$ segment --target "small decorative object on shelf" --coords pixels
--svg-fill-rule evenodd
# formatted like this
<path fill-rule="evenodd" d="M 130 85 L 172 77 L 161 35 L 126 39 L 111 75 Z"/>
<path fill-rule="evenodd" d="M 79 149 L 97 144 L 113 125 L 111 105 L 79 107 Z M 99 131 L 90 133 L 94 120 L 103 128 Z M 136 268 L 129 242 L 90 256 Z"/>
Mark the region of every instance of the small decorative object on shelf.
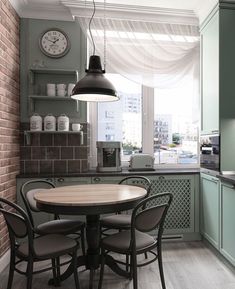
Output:
<path fill-rule="evenodd" d="M 44 119 L 44 130 L 47 131 L 55 131 L 56 129 L 56 119 L 52 114 L 48 114 Z"/>
<path fill-rule="evenodd" d="M 75 86 L 75 84 L 73 83 L 69 83 L 68 86 L 68 96 L 71 96 L 73 89 Z"/>
<path fill-rule="evenodd" d="M 57 122 L 58 131 L 69 131 L 69 118 L 64 114 L 62 114 L 58 117 Z"/>
<path fill-rule="evenodd" d="M 81 124 L 77 123 L 73 123 L 72 126 L 72 131 L 77 131 L 78 132 L 82 130 L 83 126 Z"/>
<path fill-rule="evenodd" d="M 42 131 L 42 118 L 39 114 L 35 113 L 30 117 L 30 130 L 33 131 Z"/>
<path fill-rule="evenodd" d="M 56 94 L 55 84 L 53 83 L 48 83 L 47 86 L 47 96 L 51 96 L 50 97 L 57 95 Z"/>

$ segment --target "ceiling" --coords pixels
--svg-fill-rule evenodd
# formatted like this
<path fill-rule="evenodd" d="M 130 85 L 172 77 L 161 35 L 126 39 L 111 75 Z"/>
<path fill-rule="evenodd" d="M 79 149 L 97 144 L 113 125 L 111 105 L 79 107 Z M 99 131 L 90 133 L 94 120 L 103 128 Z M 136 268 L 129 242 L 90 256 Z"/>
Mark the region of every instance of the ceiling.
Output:
<path fill-rule="evenodd" d="M 136 13 L 139 18 L 139 13 L 149 15 L 150 19 L 154 14 L 175 15 L 184 18 L 186 22 L 195 21 L 201 23 L 213 8 L 219 0 L 143 0 L 106 0 L 106 7 L 107 11 L 112 11 L 114 15 L 118 14 L 120 16 L 132 12 Z M 70 21 L 73 20 L 73 16 L 78 16 L 85 7 L 91 8 L 91 0 L 68 0 L 9 0 L 18 13 L 20 17 L 41 19 L 62 20 L 66 20 Z M 98 9 L 103 7 L 104 0 L 95 0 Z"/>

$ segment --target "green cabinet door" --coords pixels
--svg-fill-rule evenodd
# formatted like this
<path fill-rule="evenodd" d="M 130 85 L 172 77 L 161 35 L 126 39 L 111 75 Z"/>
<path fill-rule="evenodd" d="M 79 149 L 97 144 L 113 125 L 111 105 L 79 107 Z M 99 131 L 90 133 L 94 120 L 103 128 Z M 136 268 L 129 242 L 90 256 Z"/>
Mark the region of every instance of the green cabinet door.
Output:
<path fill-rule="evenodd" d="M 201 131 L 205 134 L 210 133 L 214 133 L 219 131 L 219 18 L 217 12 L 210 20 L 201 32 Z"/>
<path fill-rule="evenodd" d="M 204 174 L 201 174 L 201 231 L 203 235 L 215 248 L 219 249 L 219 239 L 220 229 L 219 222 L 220 212 L 219 208 L 220 204 L 220 183 L 218 179 L 212 176 Z"/>
<path fill-rule="evenodd" d="M 235 264 L 235 211 L 235 187 L 229 184 L 222 183 L 221 188 L 221 252 L 234 266 Z"/>

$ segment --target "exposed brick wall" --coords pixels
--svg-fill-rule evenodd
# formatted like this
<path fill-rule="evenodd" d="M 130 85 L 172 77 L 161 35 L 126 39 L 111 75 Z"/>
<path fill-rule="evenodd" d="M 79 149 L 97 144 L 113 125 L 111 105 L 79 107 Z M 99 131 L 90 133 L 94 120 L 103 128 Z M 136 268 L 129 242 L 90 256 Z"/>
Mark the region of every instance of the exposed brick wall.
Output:
<path fill-rule="evenodd" d="M 15 202 L 16 196 L 16 176 L 19 172 L 19 65 L 20 61 L 19 50 L 19 18 L 15 11 L 8 0 L 0 0 L 0 196 Z M 0 257 L 5 253 L 9 246 L 7 230 L 1 215 L 0 217 Z"/>

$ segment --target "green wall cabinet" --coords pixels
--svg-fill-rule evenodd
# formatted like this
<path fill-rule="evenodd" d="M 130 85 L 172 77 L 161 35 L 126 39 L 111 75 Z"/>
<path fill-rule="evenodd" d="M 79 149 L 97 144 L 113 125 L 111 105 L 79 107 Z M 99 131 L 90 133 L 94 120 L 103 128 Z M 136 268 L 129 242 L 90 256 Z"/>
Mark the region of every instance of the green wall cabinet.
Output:
<path fill-rule="evenodd" d="M 219 131 L 219 22 L 218 11 L 210 20 L 205 27 L 201 32 L 201 130 L 203 134 L 209 133 L 214 133 Z"/>
<path fill-rule="evenodd" d="M 209 175 L 201 174 L 201 178 L 200 182 L 201 188 L 201 231 L 203 235 L 215 248 L 219 249 L 220 224 L 219 222 L 220 214 L 220 183 L 219 179 Z"/>
<path fill-rule="evenodd" d="M 235 266 L 235 228 L 234 224 L 235 216 L 235 187 L 231 185 L 226 183 L 222 183 L 221 186 L 221 249 L 220 249 L 222 254 Z"/>

